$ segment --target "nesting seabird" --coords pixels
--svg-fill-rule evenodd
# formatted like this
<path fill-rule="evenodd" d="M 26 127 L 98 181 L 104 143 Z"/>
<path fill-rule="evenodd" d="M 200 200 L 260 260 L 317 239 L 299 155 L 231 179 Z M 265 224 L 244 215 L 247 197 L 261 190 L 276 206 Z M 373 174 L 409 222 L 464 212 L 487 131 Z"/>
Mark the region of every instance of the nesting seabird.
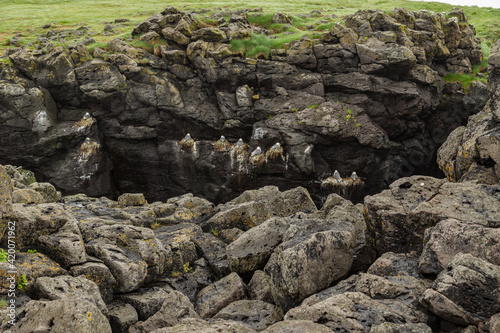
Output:
<path fill-rule="evenodd" d="M 358 177 L 355 171 L 351 174 L 351 178 L 354 182 Z"/>
<path fill-rule="evenodd" d="M 279 149 L 281 146 L 279 142 L 275 143 L 271 148 L 272 149 Z"/>
<path fill-rule="evenodd" d="M 255 156 L 261 154 L 262 152 L 261 148 L 259 147 L 257 147 L 251 154 L 251 156 Z"/>
<path fill-rule="evenodd" d="M 337 181 L 342 182 L 342 179 L 339 172 L 337 171 L 339 170 L 335 170 L 333 176 Z"/>
<path fill-rule="evenodd" d="M 225 142 L 226 140 L 225 136 L 222 135 L 219 140 L 222 142 Z"/>
<path fill-rule="evenodd" d="M 185 137 L 184 137 L 182 141 L 185 142 L 191 140 L 192 140 L 192 138 L 190 134 L 188 132 Z"/>
<path fill-rule="evenodd" d="M 86 119 L 84 120 L 91 118 L 91 116 L 89 112 L 86 112 L 83 117 L 83 119 Z"/>
<path fill-rule="evenodd" d="M 241 137 L 236 143 L 236 146 L 243 146 L 244 144 L 243 140 L 242 139 Z"/>

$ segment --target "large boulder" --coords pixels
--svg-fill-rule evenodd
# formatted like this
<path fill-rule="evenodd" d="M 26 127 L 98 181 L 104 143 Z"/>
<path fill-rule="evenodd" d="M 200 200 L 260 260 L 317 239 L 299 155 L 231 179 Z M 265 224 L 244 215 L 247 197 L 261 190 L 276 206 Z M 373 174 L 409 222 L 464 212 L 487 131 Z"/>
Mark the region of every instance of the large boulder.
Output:
<path fill-rule="evenodd" d="M 246 299 L 246 286 L 242 279 L 237 275 L 239 274 L 233 272 L 229 275 L 210 285 L 200 291 L 197 296 L 196 307 L 198 314 L 203 318 L 213 317 L 218 312 L 225 307 L 235 301 Z"/>
<path fill-rule="evenodd" d="M 256 331 L 244 324 L 229 320 L 225 320 L 219 319 L 211 321 L 207 321 L 200 319 L 196 319 L 188 318 L 183 320 L 175 326 L 169 327 L 161 328 L 152 332 L 157 333 L 173 333 L 196 332 L 214 333 L 221 332 L 255 333 Z"/>
<path fill-rule="evenodd" d="M 216 319 L 232 320 L 233 321 L 241 322 L 254 329 L 257 331 L 261 331 L 283 318 L 283 313 L 278 307 L 260 300 L 240 300 L 230 304 L 218 312 L 214 317 Z"/>
<path fill-rule="evenodd" d="M 198 314 L 195 311 L 193 306 L 187 297 L 178 291 L 171 291 L 164 299 L 159 310 L 153 315 L 146 320 L 138 323 L 131 327 L 128 332 L 131 333 L 136 333 L 151 332 L 160 328 L 174 326 L 180 322 L 183 318 L 199 318 Z"/>
<path fill-rule="evenodd" d="M 399 324 L 408 322 L 410 319 L 404 310 L 394 309 L 388 304 L 375 300 L 362 293 L 356 292 L 349 292 L 332 296 L 323 301 L 310 306 L 306 305 L 291 309 L 285 316 L 285 320 L 309 320 L 317 323 L 321 323 L 333 331 L 364 332 L 369 331 L 373 325 L 378 325 L 387 322 Z"/>
<path fill-rule="evenodd" d="M 68 276 L 60 276 L 56 277 L 39 277 L 29 290 L 33 298 L 40 299 L 54 300 L 72 298 L 83 299 L 95 304 L 103 314 L 107 314 L 108 310 L 99 292 L 99 290 L 95 283 L 87 279 L 83 276 L 76 277 Z"/>
<path fill-rule="evenodd" d="M 160 240 L 155 237 L 154 233 L 151 229 L 118 224 L 114 225 L 106 225 L 99 223 L 85 223 L 80 225 L 81 230 L 85 247 L 87 253 L 103 261 L 106 266 L 110 269 L 117 282 L 116 289 L 122 292 L 129 292 L 139 288 L 143 283 L 153 281 L 159 278 L 164 271 L 167 261 L 169 252 L 166 252 Z"/>
<path fill-rule="evenodd" d="M 387 252 L 406 253 L 414 251 L 418 254 L 423 250 L 424 230 L 435 225 L 440 221 L 451 218 L 465 221 L 473 221 L 477 224 L 487 227 L 498 227 L 500 220 L 500 209 L 495 193 L 497 186 L 487 186 L 470 183 L 450 183 L 446 180 L 423 176 L 414 176 L 397 180 L 386 190 L 377 195 L 365 197 L 365 217 L 369 233 L 373 239 L 373 244 L 379 255 Z"/>
<path fill-rule="evenodd" d="M 85 299 L 72 298 L 49 301 L 30 301 L 20 310 L 19 319 L 13 327 L 5 327 L 4 332 L 14 333 L 44 331 L 63 332 L 74 332 L 91 333 L 95 332 L 112 333 L 111 327 L 108 321 L 95 304 Z"/>
<path fill-rule="evenodd" d="M 468 254 L 464 254 L 458 253 L 450 263 L 446 270 L 442 271 L 434 282 L 431 288 L 427 289 L 423 295 L 421 301 L 423 305 L 440 317 L 459 325 L 477 324 L 488 319 L 499 311 L 500 307 L 499 289 L 500 285 L 500 267 L 492 264 Z"/>
<path fill-rule="evenodd" d="M 453 219 L 448 219 L 438 223 L 435 227 L 430 228 L 425 231 L 424 246 L 419 262 L 420 271 L 425 274 L 438 274 L 448 266 L 457 253 L 466 253 L 496 265 L 500 265 L 500 254 L 498 246 L 500 239 L 500 229 L 496 228 L 489 228 L 485 226 L 475 224 L 470 221 L 461 221 Z"/>
<path fill-rule="evenodd" d="M 323 289 L 346 275 L 350 270 L 353 260 L 356 233 L 354 228 L 349 222 L 338 222 L 327 220 L 311 219 L 295 219 L 283 236 L 282 242 L 274 251 L 263 270 L 271 277 L 273 284 L 273 294 L 275 298 L 276 304 L 287 310 L 301 301 L 306 297 Z M 316 267 L 323 267 L 318 271 Z"/>

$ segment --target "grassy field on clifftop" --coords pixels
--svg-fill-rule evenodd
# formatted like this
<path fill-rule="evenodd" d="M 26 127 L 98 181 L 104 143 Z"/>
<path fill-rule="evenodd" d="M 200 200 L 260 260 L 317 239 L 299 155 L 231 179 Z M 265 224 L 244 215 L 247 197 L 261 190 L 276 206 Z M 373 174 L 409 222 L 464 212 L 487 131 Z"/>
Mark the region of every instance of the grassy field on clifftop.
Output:
<path fill-rule="evenodd" d="M 89 27 L 95 32 L 93 38 L 97 41 L 106 41 L 117 36 L 129 34 L 133 26 L 153 14 L 158 13 L 169 5 L 185 10 L 206 8 L 211 10 L 215 7 L 235 9 L 262 7 L 265 12 L 272 13 L 279 11 L 292 14 L 308 13 L 314 10 L 318 10 L 325 14 L 334 14 L 341 16 L 353 13 L 360 9 L 380 9 L 389 12 L 396 7 L 405 7 L 410 10 L 417 10 L 424 9 L 436 12 L 448 11 L 455 6 L 440 3 L 388 0 L 317 0 L 245 1 L 208 1 L 204 0 L 194 1 L 189 1 L 125 0 L 77 0 L 0 0 L 0 55 L 9 45 L 10 39 L 16 35 L 26 42 L 36 39 L 36 35 L 43 32 L 42 25 L 52 24 L 52 28 L 74 28 L 84 25 Z M 484 39 L 484 49 L 488 53 L 488 45 L 500 37 L 500 9 L 469 7 L 462 7 L 469 18 L 469 22 L 475 26 L 479 36 Z M 106 22 L 112 22 L 118 18 L 130 19 L 128 23 L 110 33 L 103 30 Z"/>

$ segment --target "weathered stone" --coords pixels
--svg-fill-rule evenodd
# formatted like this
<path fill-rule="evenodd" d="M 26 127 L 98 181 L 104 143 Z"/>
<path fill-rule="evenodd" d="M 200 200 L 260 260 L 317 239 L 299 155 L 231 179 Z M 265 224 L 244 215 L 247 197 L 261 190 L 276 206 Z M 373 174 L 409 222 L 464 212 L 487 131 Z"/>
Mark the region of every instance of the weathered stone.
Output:
<path fill-rule="evenodd" d="M 185 295 L 177 291 L 171 291 L 166 297 L 163 302 L 160 309 L 153 315 L 143 322 L 139 322 L 130 328 L 129 333 L 134 333 L 151 332 L 164 327 L 169 327 L 177 325 L 183 318 L 199 318 L 198 314 L 195 311 L 193 306 Z"/>
<path fill-rule="evenodd" d="M 20 204 L 13 205 L 13 214 L 12 219 L 16 225 L 16 247 L 21 250 L 24 249 L 32 249 L 37 247 L 40 236 L 45 236 L 55 234 L 68 223 L 72 223 L 74 228 L 76 224 L 76 219 L 59 204 L 50 203 L 48 204 L 30 205 L 24 206 Z M 70 229 L 72 228 L 68 225 Z"/>
<path fill-rule="evenodd" d="M 190 39 L 180 32 L 175 30 L 172 28 L 166 27 L 168 28 L 166 28 L 162 30 L 162 34 L 165 39 L 173 41 L 178 44 L 181 45 L 188 45 L 190 41 Z"/>
<path fill-rule="evenodd" d="M 253 275 L 248 285 L 248 294 L 250 299 L 255 300 L 260 300 L 264 301 L 268 303 L 274 304 L 274 300 L 272 294 L 272 281 L 270 277 L 264 272 L 260 270 L 256 270 Z"/>
<path fill-rule="evenodd" d="M 199 315 L 203 318 L 213 317 L 216 313 L 234 301 L 241 300 L 246 298 L 246 286 L 238 274 L 234 272 L 211 285 L 209 285 L 198 293 L 196 304 L 196 308 Z"/>
<path fill-rule="evenodd" d="M 500 230 L 486 227 L 468 222 L 464 222 L 452 219 L 448 219 L 440 222 L 436 226 L 426 230 L 424 239 L 425 245 L 419 260 L 419 267 L 422 273 L 429 274 L 438 274 L 448 266 L 457 253 L 467 253 L 496 265 L 500 265 L 500 250 L 497 245 L 500 241 Z"/>
<path fill-rule="evenodd" d="M 218 312 L 214 317 L 214 319 L 221 319 L 241 322 L 257 331 L 261 331 L 283 318 L 283 314 L 281 310 L 273 305 L 259 300 L 239 300 L 241 301 L 236 301 L 230 304 Z"/>
<path fill-rule="evenodd" d="M 386 252 L 373 263 L 367 271 L 367 273 L 380 276 L 387 277 L 407 276 L 411 276 L 416 278 L 420 278 L 419 267 L 419 263 L 417 259 L 409 257 L 405 254 L 401 254 L 389 252 Z"/>
<path fill-rule="evenodd" d="M 439 316 L 453 323 L 460 325 L 477 324 L 482 321 L 486 321 L 500 310 L 500 298 L 498 297 L 500 285 L 500 267 L 492 264 L 468 254 L 464 254 L 458 253 L 450 263 L 447 269 L 440 273 L 434 283 L 431 289 L 427 289 L 423 295 L 421 300 L 422 304 Z"/>
<path fill-rule="evenodd" d="M 236 240 L 227 247 L 228 258 L 231 270 L 241 274 L 247 274 L 263 268 L 276 247 L 282 242 L 283 235 L 290 225 L 291 220 L 283 218 L 272 218 L 259 225 L 249 230 L 243 234 Z"/>
<path fill-rule="evenodd" d="M 311 332 L 318 333 L 329 333 L 333 331 L 325 326 L 313 322 L 309 320 L 286 320 L 275 323 L 262 332 L 269 333 L 307 333 Z"/>
<path fill-rule="evenodd" d="M 109 321 L 113 332 L 127 332 L 131 326 L 135 324 L 138 320 L 138 315 L 136 309 L 129 304 L 118 302 L 114 302 L 107 306 L 109 310 L 108 315 Z"/>
<path fill-rule="evenodd" d="M 391 251 L 399 253 L 415 251 L 418 255 L 423 247 L 424 232 L 426 228 L 431 227 L 442 220 L 453 218 L 465 221 L 474 221 L 474 223 L 488 227 L 498 227 L 500 219 L 500 209 L 498 201 L 493 194 L 496 187 L 479 185 L 468 183 L 449 183 L 445 180 L 421 176 L 414 176 L 407 178 L 402 178 L 391 184 L 390 188 L 375 196 L 369 196 L 365 198 L 365 217 L 370 235 L 374 238 L 374 245 L 379 254 Z"/>
<path fill-rule="evenodd" d="M 198 40 L 202 40 L 208 42 L 224 42 L 227 40 L 227 36 L 224 31 L 220 30 L 222 29 L 208 27 L 210 28 L 205 28 L 199 29 L 195 31 L 191 34 L 191 39 L 194 41 Z"/>
<path fill-rule="evenodd" d="M 317 323 L 319 322 L 334 331 L 363 332 L 369 331 L 373 325 L 378 325 L 387 322 L 399 324 L 405 323 L 408 319 L 405 313 L 391 308 L 391 307 L 369 297 L 364 294 L 356 292 L 349 292 L 330 297 L 325 300 L 310 306 L 300 306 L 289 311 L 285 316 L 285 320 L 310 320 Z"/>
<path fill-rule="evenodd" d="M 113 298 L 113 290 L 116 286 L 116 281 L 111 272 L 107 266 L 100 262 L 90 262 L 90 261 L 80 265 L 76 265 L 72 266 L 69 270 L 72 276 L 78 276 L 82 275 L 89 280 L 94 282 L 99 288 L 103 300 L 107 303 L 111 302 Z"/>
<path fill-rule="evenodd" d="M 273 281 L 273 294 L 275 298 L 276 304 L 287 310 L 308 296 L 325 288 L 348 273 L 352 264 L 355 242 L 355 228 L 349 223 L 343 222 L 336 223 L 328 220 L 306 220 L 294 220 L 283 236 L 282 242 L 274 251 L 264 269 Z M 321 271 L 317 271 L 316 267 L 322 267 Z"/>
<path fill-rule="evenodd" d="M 146 204 L 147 204 L 147 202 L 143 194 L 141 193 L 125 193 L 119 196 L 118 199 L 118 204 L 122 206 L 142 206 Z"/>
<path fill-rule="evenodd" d="M 208 322 L 204 320 L 188 318 L 183 320 L 178 324 L 172 327 L 162 328 L 154 331 L 151 333 L 174 333 L 197 332 L 213 333 L 222 332 L 254 333 L 257 332 L 246 325 L 236 322 L 219 319 Z"/>
<path fill-rule="evenodd" d="M 402 324 L 386 323 L 377 325 L 373 325 L 370 332 L 377 333 L 431 333 L 432 329 L 424 323 L 414 323 Z"/>
<path fill-rule="evenodd" d="M 40 250 L 48 255 L 63 266 L 64 268 L 68 268 L 71 266 L 81 264 L 87 261 L 86 254 L 81 234 L 77 224 L 75 221 L 69 221 L 55 233 L 50 235 L 43 235 L 38 238 L 39 246 Z"/>
<path fill-rule="evenodd" d="M 108 321 L 95 304 L 85 299 L 72 298 L 49 301 L 30 301 L 20 310 L 19 319 L 14 326 L 10 327 L 6 332 L 15 333 L 43 331 L 64 332 L 74 332 L 91 333 L 96 332 L 109 333 L 113 332 Z"/>
<path fill-rule="evenodd" d="M 138 314 L 140 320 L 144 321 L 155 314 L 162 306 L 163 302 L 168 298 L 169 292 L 161 288 L 155 287 L 149 289 L 141 289 L 135 292 L 126 294 L 119 295 L 118 299 L 133 306 L 136 310 Z"/>
<path fill-rule="evenodd" d="M 171 261 L 170 253 L 163 248 L 161 241 L 157 239 L 151 229 L 124 225 L 104 225 L 97 223 L 86 223 L 81 225 L 81 230 L 87 253 L 103 261 L 106 266 L 110 269 L 117 282 L 117 289 L 121 292 L 129 292 L 136 289 L 141 286 L 144 282 L 153 281 L 158 278 L 163 272 L 170 259 Z"/>
<path fill-rule="evenodd" d="M 39 277 L 29 290 L 33 298 L 42 299 L 55 300 L 71 298 L 75 298 L 81 300 L 85 300 L 95 304 L 103 314 L 107 314 L 108 310 L 99 292 L 99 290 L 95 283 L 82 276 L 77 277 L 67 276 L 59 276 L 55 277 Z"/>

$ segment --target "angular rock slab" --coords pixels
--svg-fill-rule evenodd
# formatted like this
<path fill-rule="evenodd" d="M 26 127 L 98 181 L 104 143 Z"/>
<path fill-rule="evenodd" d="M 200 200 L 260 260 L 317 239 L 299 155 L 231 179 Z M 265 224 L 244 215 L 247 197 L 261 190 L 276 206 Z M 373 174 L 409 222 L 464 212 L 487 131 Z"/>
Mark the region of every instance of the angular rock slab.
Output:
<path fill-rule="evenodd" d="M 333 331 L 326 326 L 319 324 L 315 323 L 309 320 L 285 320 L 276 323 L 261 332 L 268 333 L 326 333 L 330 333 Z"/>
<path fill-rule="evenodd" d="M 38 332 L 70 332 L 93 333 L 97 332 L 108 333 L 112 332 L 111 327 L 107 319 L 100 311 L 95 304 L 84 299 L 73 298 L 50 301 L 31 301 L 23 307 L 17 323 L 4 332 L 13 333 Z"/>
<path fill-rule="evenodd" d="M 373 196 L 367 196 L 364 203 L 365 209 L 364 214 L 369 233 L 373 239 L 376 251 L 380 255 L 386 252 L 407 253 L 414 251 L 418 254 L 422 251 L 425 228 L 435 226 L 439 221 L 451 218 L 473 222 L 488 227 L 500 227 L 500 207 L 496 194 L 498 190 L 498 185 L 492 186 L 469 183 L 449 183 L 447 180 L 424 176 L 413 176 L 399 179 L 390 185 L 389 189 Z"/>
<path fill-rule="evenodd" d="M 174 326 L 180 322 L 183 318 L 200 318 L 198 314 L 195 311 L 193 306 L 187 297 L 178 291 L 171 291 L 166 297 L 159 311 L 145 321 L 136 324 L 130 328 L 129 333 L 134 333 L 151 332 L 161 328 Z"/>
<path fill-rule="evenodd" d="M 425 231 L 424 248 L 419 259 L 419 267 L 421 272 L 425 274 L 438 274 L 448 266 L 457 253 L 467 253 L 496 265 L 500 265 L 500 229 L 496 228 L 489 228 L 469 222 L 464 222 L 453 219 L 448 219 L 438 223 L 435 227 L 430 228 Z"/>
<path fill-rule="evenodd" d="M 80 226 L 86 250 L 89 254 L 103 261 L 106 266 L 110 269 L 117 282 L 117 289 L 121 292 L 129 292 L 136 289 L 145 282 L 150 282 L 156 279 L 162 274 L 169 259 L 169 252 L 165 251 L 161 241 L 156 238 L 153 231 L 147 228 L 116 224 L 117 225 L 105 225 L 98 223 L 81 223 Z"/>
<path fill-rule="evenodd" d="M 500 267 L 492 264 L 468 254 L 460 254 L 456 255 L 449 265 L 448 268 L 440 273 L 431 288 L 426 290 L 422 297 L 421 301 L 423 305 L 440 317 L 458 325 L 467 325 L 471 324 L 476 325 L 480 322 L 486 321 L 493 315 L 500 311 Z"/>
<path fill-rule="evenodd" d="M 83 276 L 76 277 L 68 276 L 60 276 L 56 277 L 41 277 L 37 279 L 30 290 L 32 297 L 40 299 L 54 300 L 71 298 L 84 299 L 95 304 L 103 314 L 107 314 L 108 310 L 101 296 L 97 285 Z"/>
<path fill-rule="evenodd" d="M 240 300 L 230 304 L 218 312 L 214 317 L 216 319 L 221 319 L 241 322 L 258 331 L 261 331 L 283 318 L 282 310 L 271 304 L 258 300 Z"/>
<path fill-rule="evenodd" d="M 112 328 L 113 332 L 127 332 L 131 325 L 135 324 L 138 320 L 138 316 L 137 312 L 133 306 L 129 304 L 125 303 L 117 302 L 108 305 L 109 312 L 108 315 L 110 324 Z"/>
<path fill-rule="evenodd" d="M 219 319 L 208 322 L 200 319 L 195 319 L 190 318 L 182 320 L 179 324 L 172 327 L 168 327 L 159 329 L 152 332 L 153 333 L 184 333 L 193 332 L 214 333 L 227 332 L 250 333 L 256 333 L 256 331 L 245 325 L 237 322 Z"/>
<path fill-rule="evenodd" d="M 283 235 L 290 225 L 291 220 L 283 218 L 275 217 L 267 220 L 261 224 L 251 229 L 244 233 L 227 247 L 227 251 L 229 263 L 231 270 L 241 274 L 247 274 L 263 268 L 276 247 L 282 242 Z"/>
<path fill-rule="evenodd" d="M 208 318 L 213 316 L 223 308 L 235 301 L 246 299 L 246 286 L 238 274 L 233 272 L 229 275 L 201 290 L 198 294 L 196 304 L 196 309 L 201 318 Z"/>
<path fill-rule="evenodd" d="M 162 306 L 162 305 L 169 295 L 169 291 L 158 287 L 152 287 L 154 288 L 142 289 L 142 288 L 135 292 L 121 295 L 120 294 L 117 298 L 122 301 L 131 305 L 135 308 L 138 314 L 140 320 L 144 321 L 156 313 Z"/>
<path fill-rule="evenodd" d="M 275 250 L 264 269 L 271 278 L 274 286 L 273 293 L 277 305 L 287 310 L 305 298 L 327 287 L 333 282 L 345 276 L 349 271 L 353 261 L 356 233 L 355 227 L 351 223 L 317 219 L 311 220 L 297 220 L 292 223 L 283 236 L 283 242 Z"/>
<path fill-rule="evenodd" d="M 335 332 L 365 332 L 370 331 L 371 326 L 388 322 L 401 324 L 407 322 L 408 318 L 404 312 L 397 311 L 386 305 L 362 293 L 356 292 L 349 292 L 342 294 L 333 296 L 311 306 L 304 305 L 291 309 L 285 316 L 285 320 L 310 320 L 317 323 L 321 323 Z"/>

